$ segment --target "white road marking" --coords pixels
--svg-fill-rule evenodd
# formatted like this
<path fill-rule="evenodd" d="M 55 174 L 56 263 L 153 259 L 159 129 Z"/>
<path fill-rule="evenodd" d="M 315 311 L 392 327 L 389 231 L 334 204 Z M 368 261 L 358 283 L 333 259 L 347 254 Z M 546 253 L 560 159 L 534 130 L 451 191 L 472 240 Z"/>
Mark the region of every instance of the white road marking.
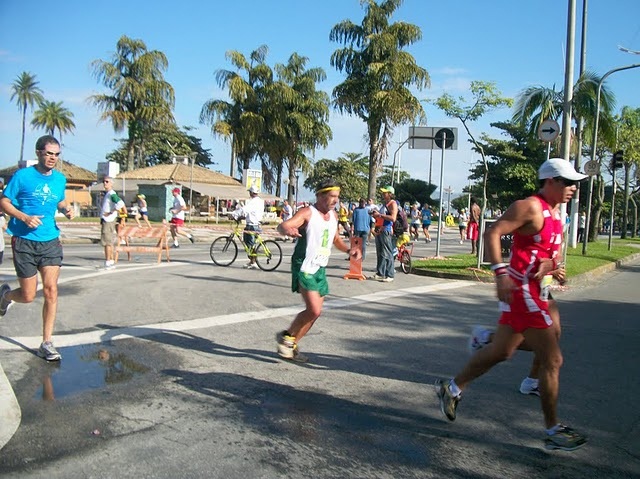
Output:
<path fill-rule="evenodd" d="M 126 327 L 55 336 L 55 343 L 57 347 L 66 347 L 98 343 L 115 340 L 136 338 L 168 332 L 182 332 L 186 331 L 281 317 L 294 317 L 301 309 L 302 305 L 279 308 L 275 308 L 259 311 L 250 311 L 186 320 L 149 324 L 132 327 Z M 324 305 L 324 309 L 349 308 L 362 303 L 387 303 L 390 298 L 412 295 L 412 296 L 468 287 L 477 283 L 466 281 L 451 281 L 436 284 L 370 293 L 350 298 L 327 299 Z M 33 349 L 39 346 L 42 337 L 29 336 L 8 338 L 12 341 L 0 341 L 0 350 L 15 350 L 22 349 L 16 343 Z M 111 274 L 118 269 L 107 272 L 101 272 L 82 276 L 85 278 L 101 274 Z M 160 266 L 143 266 L 135 269 L 143 269 Z M 169 267 L 173 263 L 166 263 L 161 267 Z"/>

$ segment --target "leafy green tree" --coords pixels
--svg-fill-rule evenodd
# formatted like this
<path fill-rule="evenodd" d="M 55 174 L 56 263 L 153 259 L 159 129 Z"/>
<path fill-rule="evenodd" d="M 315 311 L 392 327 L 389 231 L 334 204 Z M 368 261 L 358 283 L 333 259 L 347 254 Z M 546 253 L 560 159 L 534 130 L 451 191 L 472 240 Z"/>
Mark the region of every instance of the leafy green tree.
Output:
<path fill-rule="evenodd" d="M 420 27 L 404 22 L 390 23 L 390 18 L 402 4 L 402 0 L 360 0 L 365 10 L 364 18 L 359 25 L 349 20 L 345 20 L 335 25 L 330 32 L 330 40 L 345 45 L 332 54 L 331 63 L 338 71 L 346 73 L 346 80 L 333 89 L 334 105 L 339 112 L 358 116 L 366 123 L 369 146 L 369 197 L 376 197 L 376 179 L 387 154 L 388 143 L 396 126 L 425 118 L 421 102 L 414 95 L 412 89 L 421 90 L 430 85 L 430 79 L 427 71 L 416 64 L 414 57 L 404 49 L 422 38 Z"/>
<path fill-rule="evenodd" d="M 438 205 L 439 201 L 431 198 L 431 195 L 435 192 L 436 186 L 419 179 L 405 178 L 401 178 L 401 182 L 395 185 L 396 194 L 396 198 L 403 206 L 407 201 L 410 205 L 417 202 L 422 205 L 426 203 L 430 205 Z"/>
<path fill-rule="evenodd" d="M 322 159 L 316 162 L 304 183 L 305 187 L 314 190 L 317 184 L 322 180 L 327 178 L 331 178 L 338 182 L 341 186 L 341 200 L 350 201 L 356 201 L 362 197 L 366 197 L 367 193 L 368 158 L 358 153 L 345 153 L 335 160 L 327 159 Z"/>
<path fill-rule="evenodd" d="M 188 156 L 195 155 L 194 164 L 201 166 L 214 165 L 210 150 L 203 148 L 201 139 L 190 134 L 193 127 L 178 128 L 173 122 L 157 126 L 155 130 L 145 132 L 145 140 L 140 148 L 136 149 L 136 167 L 138 168 L 171 163 L 174 156 Z M 125 164 L 128 153 L 128 140 L 120 140 L 120 147 L 107 155 L 107 160 Z"/>
<path fill-rule="evenodd" d="M 624 190 L 622 224 L 624 226 L 621 231 L 621 238 L 627 238 L 627 229 L 626 225 L 630 223 L 629 218 L 629 204 L 633 193 L 630 190 L 633 170 L 637 173 L 640 166 L 640 108 L 633 108 L 626 106 L 622 109 L 620 116 L 617 118 L 618 128 L 618 148 L 624 151 Z M 637 225 L 637 206 L 635 210 L 632 232 L 632 237 L 636 237 Z"/>
<path fill-rule="evenodd" d="M 127 151 L 126 170 L 135 169 L 135 151 L 143 147 L 144 133 L 157 125 L 165 123 L 174 123 L 173 111 L 175 100 L 174 88 L 164 79 L 164 73 L 168 67 L 168 60 L 163 52 L 156 50 L 149 51 L 142 40 L 128 38 L 124 35 L 117 41 L 116 50 L 110 61 L 96 60 L 91 63 L 94 77 L 111 91 L 109 93 L 93 95 L 87 100 L 102 112 L 100 117 L 101 121 L 109 120 L 117 134 L 127 129 Z"/>
<path fill-rule="evenodd" d="M 483 168 L 481 218 L 484 218 L 484 214 L 487 204 L 487 186 L 489 170 L 487 157 L 483 148 L 470 130 L 469 123 L 476 121 L 485 114 L 490 111 L 512 105 L 512 98 L 502 97 L 494 82 L 472 81 L 470 86 L 471 100 L 466 100 L 463 96 L 456 99 L 445 93 L 434 102 L 448 117 L 460 120 L 476 150 L 481 155 Z M 480 245 L 477 251 L 481 251 L 482 243 L 482 238 L 480 238 Z M 480 261 L 480 254 L 478 254 L 478 268 Z"/>
<path fill-rule="evenodd" d="M 551 88 L 540 86 L 531 86 L 521 91 L 516 98 L 512 120 L 527 126 L 532 137 L 536 137 L 540 124 L 547 119 L 560 120 L 564 110 L 564 90 L 555 90 L 555 85 Z M 572 119 L 583 118 L 586 128 L 585 133 L 593 132 L 593 125 L 595 121 L 595 110 L 597 95 L 597 88 L 600 78 L 595 73 L 586 71 L 578 80 L 574 86 L 572 102 Z M 599 129 L 598 133 L 601 137 L 612 141 L 615 137 L 615 127 L 612 113 L 615 106 L 615 96 L 604 83 L 601 87 Z"/>
<path fill-rule="evenodd" d="M 263 45 L 251 52 L 248 59 L 242 53 L 232 50 L 226 52 L 225 57 L 234 66 L 235 70 L 220 69 L 215 72 L 215 78 L 219 87 L 228 91 L 229 101 L 218 99 L 211 99 L 205 102 L 200 112 L 200 123 L 209 125 L 214 136 L 223 138 L 231 143 L 231 176 L 235 176 L 235 167 L 242 169 L 249 168 L 251 160 L 261 151 L 262 141 L 266 128 L 263 107 L 264 89 L 273 83 L 273 72 L 266 62 L 268 47 Z"/>
<path fill-rule="evenodd" d="M 22 114 L 22 123 L 21 144 L 19 161 L 23 162 L 24 143 L 25 139 L 26 117 L 27 108 L 32 108 L 44 100 L 42 91 L 38 86 L 39 82 L 36 80 L 36 76 L 24 71 L 21 75 L 16 78 L 11 86 L 11 101 L 15 101 Z"/>
<path fill-rule="evenodd" d="M 45 130 L 54 137 L 56 128 L 59 132 L 59 140 L 62 144 L 62 133 L 71 133 L 75 128 L 75 124 L 72 119 L 74 115 L 71 111 L 64 107 L 62 102 L 58 102 L 43 100 L 39 105 L 39 109 L 34 112 L 31 124 L 34 128 L 40 128 Z"/>

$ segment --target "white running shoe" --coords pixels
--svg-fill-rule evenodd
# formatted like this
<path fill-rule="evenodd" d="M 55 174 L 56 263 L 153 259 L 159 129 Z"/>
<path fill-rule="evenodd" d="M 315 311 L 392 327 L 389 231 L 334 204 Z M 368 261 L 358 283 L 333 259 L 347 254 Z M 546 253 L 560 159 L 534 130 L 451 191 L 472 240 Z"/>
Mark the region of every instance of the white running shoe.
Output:
<path fill-rule="evenodd" d="M 492 331 L 482 326 L 477 325 L 473 327 L 471 336 L 469 339 L 468 344 L 469 352 L 472 354 L 491 342 L 490 337 Z"/>
<path fill-rule="evenodd" d="M 519 389 L 519 393 L 526 395 L 533 395 L 540 396 L 538 385 L 538 380 L 532 380 L 529 378 L 525 378 L 522 382 Z"/>

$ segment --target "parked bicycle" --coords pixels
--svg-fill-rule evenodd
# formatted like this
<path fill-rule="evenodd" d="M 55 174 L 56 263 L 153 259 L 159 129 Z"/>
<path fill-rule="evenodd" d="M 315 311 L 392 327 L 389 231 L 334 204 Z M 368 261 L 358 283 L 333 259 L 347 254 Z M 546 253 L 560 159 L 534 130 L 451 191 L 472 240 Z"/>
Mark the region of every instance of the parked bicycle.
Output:
<path fill-rule="evenodd" d="M 240 225 L 240 221 L 236 219 L 235 226 L 228 236 L 219 237 L 213 241 L 210 247 L 210 256 L 214 263 L 219 266 L 229 266 L 236 260 L 238 253 L 238 240 L 242 245 L 249 259 L 254 257 L 256 263 L 261 270 L 266 271 L 271 271 L 276 269 L 280 264 L 282 260 L 282 251 L 280 245 L 276 242 L 272 240 L 265 240 L 256 232 L 247 232 L 255 235 L 255 243 L 252 248 L 246 244 L 243 239 L 243 230 Z"/>
<path fill-rule="evenodd" d="M 405 244 L 404 244 L 397 248 L 396 260 L 400 261 L 400 265 L 402 270 L 405 274 L 410 274 L 412 267 L 412 260 L 411 256 L 413 251 L 414 243 L 410 242 Z"/>

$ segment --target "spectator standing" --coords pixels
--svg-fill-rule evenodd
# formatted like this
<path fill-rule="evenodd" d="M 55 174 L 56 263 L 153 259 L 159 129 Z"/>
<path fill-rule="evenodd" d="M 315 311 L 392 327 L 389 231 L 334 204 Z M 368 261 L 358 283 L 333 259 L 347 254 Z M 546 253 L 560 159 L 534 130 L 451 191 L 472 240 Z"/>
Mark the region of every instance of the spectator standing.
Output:
<path fill-rule="evenodd" d="M 362 239 L 362 259 L 364 260 L 366 256 L 366 249 L 367 239 L 370 233 L 371 225 L 371 215 L 368 209 L 367 210 L 365 199 L 361 198 L 357 207 L 354 209 L 352 219 L 353 235 Z"/>
<path fill-rule="evenodd" d="M 585 228 L 586 226 L 586 214 L 584 210 L 580 212 L 580 214 L 578 222 L 577 239 L 578 242 L 583 242 Z"/>
<path fill-rule="evenodd" d="M 460 235 L 460 244 L 463 244 L 466 236 L 468 221 L 468 215 L 463 207 L 460 211 L 458 218 L 458 223 Z"/>
<path fill-rule="evenodd" d="M 291 206 L 289 204 L 287 200 L 284 200 L 282 209 L 281 214 L 281 218 L 282 222 L 289 220 L 293 215 L 293 210 Z M 284 237 L 284 241 L 288 241 L 289 237 L 285 235 Z"/>
<path fill-rule="evenodd" d="M 383 205 L 379 211 L 374 211 L 373 216 L 376 220 L 382 220 L 382 224 L 380 230 L 376 236 L 376 244 L 377 262 L 376 273 L 372 278 L 382 282 L 393 282 L 395 274 L 393 250 L 394 248 L 392 226 L 396 219 L 398 212 L 398 205 L 394 198 L 395 190 L 393 186 L 385 186 L 379 190 L 383 196 Z"/>
<path fill-rule="evenodd" d="M 104 249 L 105 265 L 105 269 L 109 270 L 115 268 L 114 251 L 115 246 L 118 241 L 117 228 L 117 223 L 121 215 L 123 210 L 126 211 L 126 205 L 113 189 L 113 178 L 108 176 L 103 179 L 103 184 L 105 191 L 101 205 L 101 244 Z"/>
<path fill-rule="evenodd" d="M 419 209 L 420 204 L 416 202 L 411 208 L 410 213 L 410 235 L 413 240 L 417 241 L 419 237 L 419 231 L 421 219 L 421 215 Z"/>
<path fill-rule="evenodd" d="M 55 169 L 61 150 L 59 140 L 48 134 L 37 139 L 35 146 L 38 163 L 31 167 L 18 169 L 0 196 L 0 209 L 10 216 L 8 231 L 12 236 L 13 261 L 20 288 L 12 290 L 6 282 L 0 286 L 0 316 L 4 316 L 13 302 L 22 303 L 31 303 L 35 299 L 39 272 L 42 280 L 44 301 L 42 312 L 43 324 L 43 338 L 37 354 L 48 361 L 59 361 L 62 357 L 53 345 L 52 338 L 57 311 L 59 274 L 63 256 L 63 250 L 59 238 L 60 232 L 55 219 L 56 212 L 63 213 L 70 221 L 74 216 L 73 209 L 68 207 L 65 200 L 66 180 L 65 176 Z"/>
<path fill-rule="evenodd" d="M 479 225 L 481 210 L 475 198 L 472 197 L 470 200 L 470 204 L 469 217 L 467 229 L 467 237 L 471 242 L 471 254 L 475 255 L 479 252 L 477 251 L 479 236 Z"/>
<path fill-rule="evenodd" d="M 342 227 L 344 236 L 348 238 L 350 235 L 349 214 L 349 211 L 346 204 L 344 202 L 340 202 L 338 208 L 338 221 L 340 226 Z"/>

